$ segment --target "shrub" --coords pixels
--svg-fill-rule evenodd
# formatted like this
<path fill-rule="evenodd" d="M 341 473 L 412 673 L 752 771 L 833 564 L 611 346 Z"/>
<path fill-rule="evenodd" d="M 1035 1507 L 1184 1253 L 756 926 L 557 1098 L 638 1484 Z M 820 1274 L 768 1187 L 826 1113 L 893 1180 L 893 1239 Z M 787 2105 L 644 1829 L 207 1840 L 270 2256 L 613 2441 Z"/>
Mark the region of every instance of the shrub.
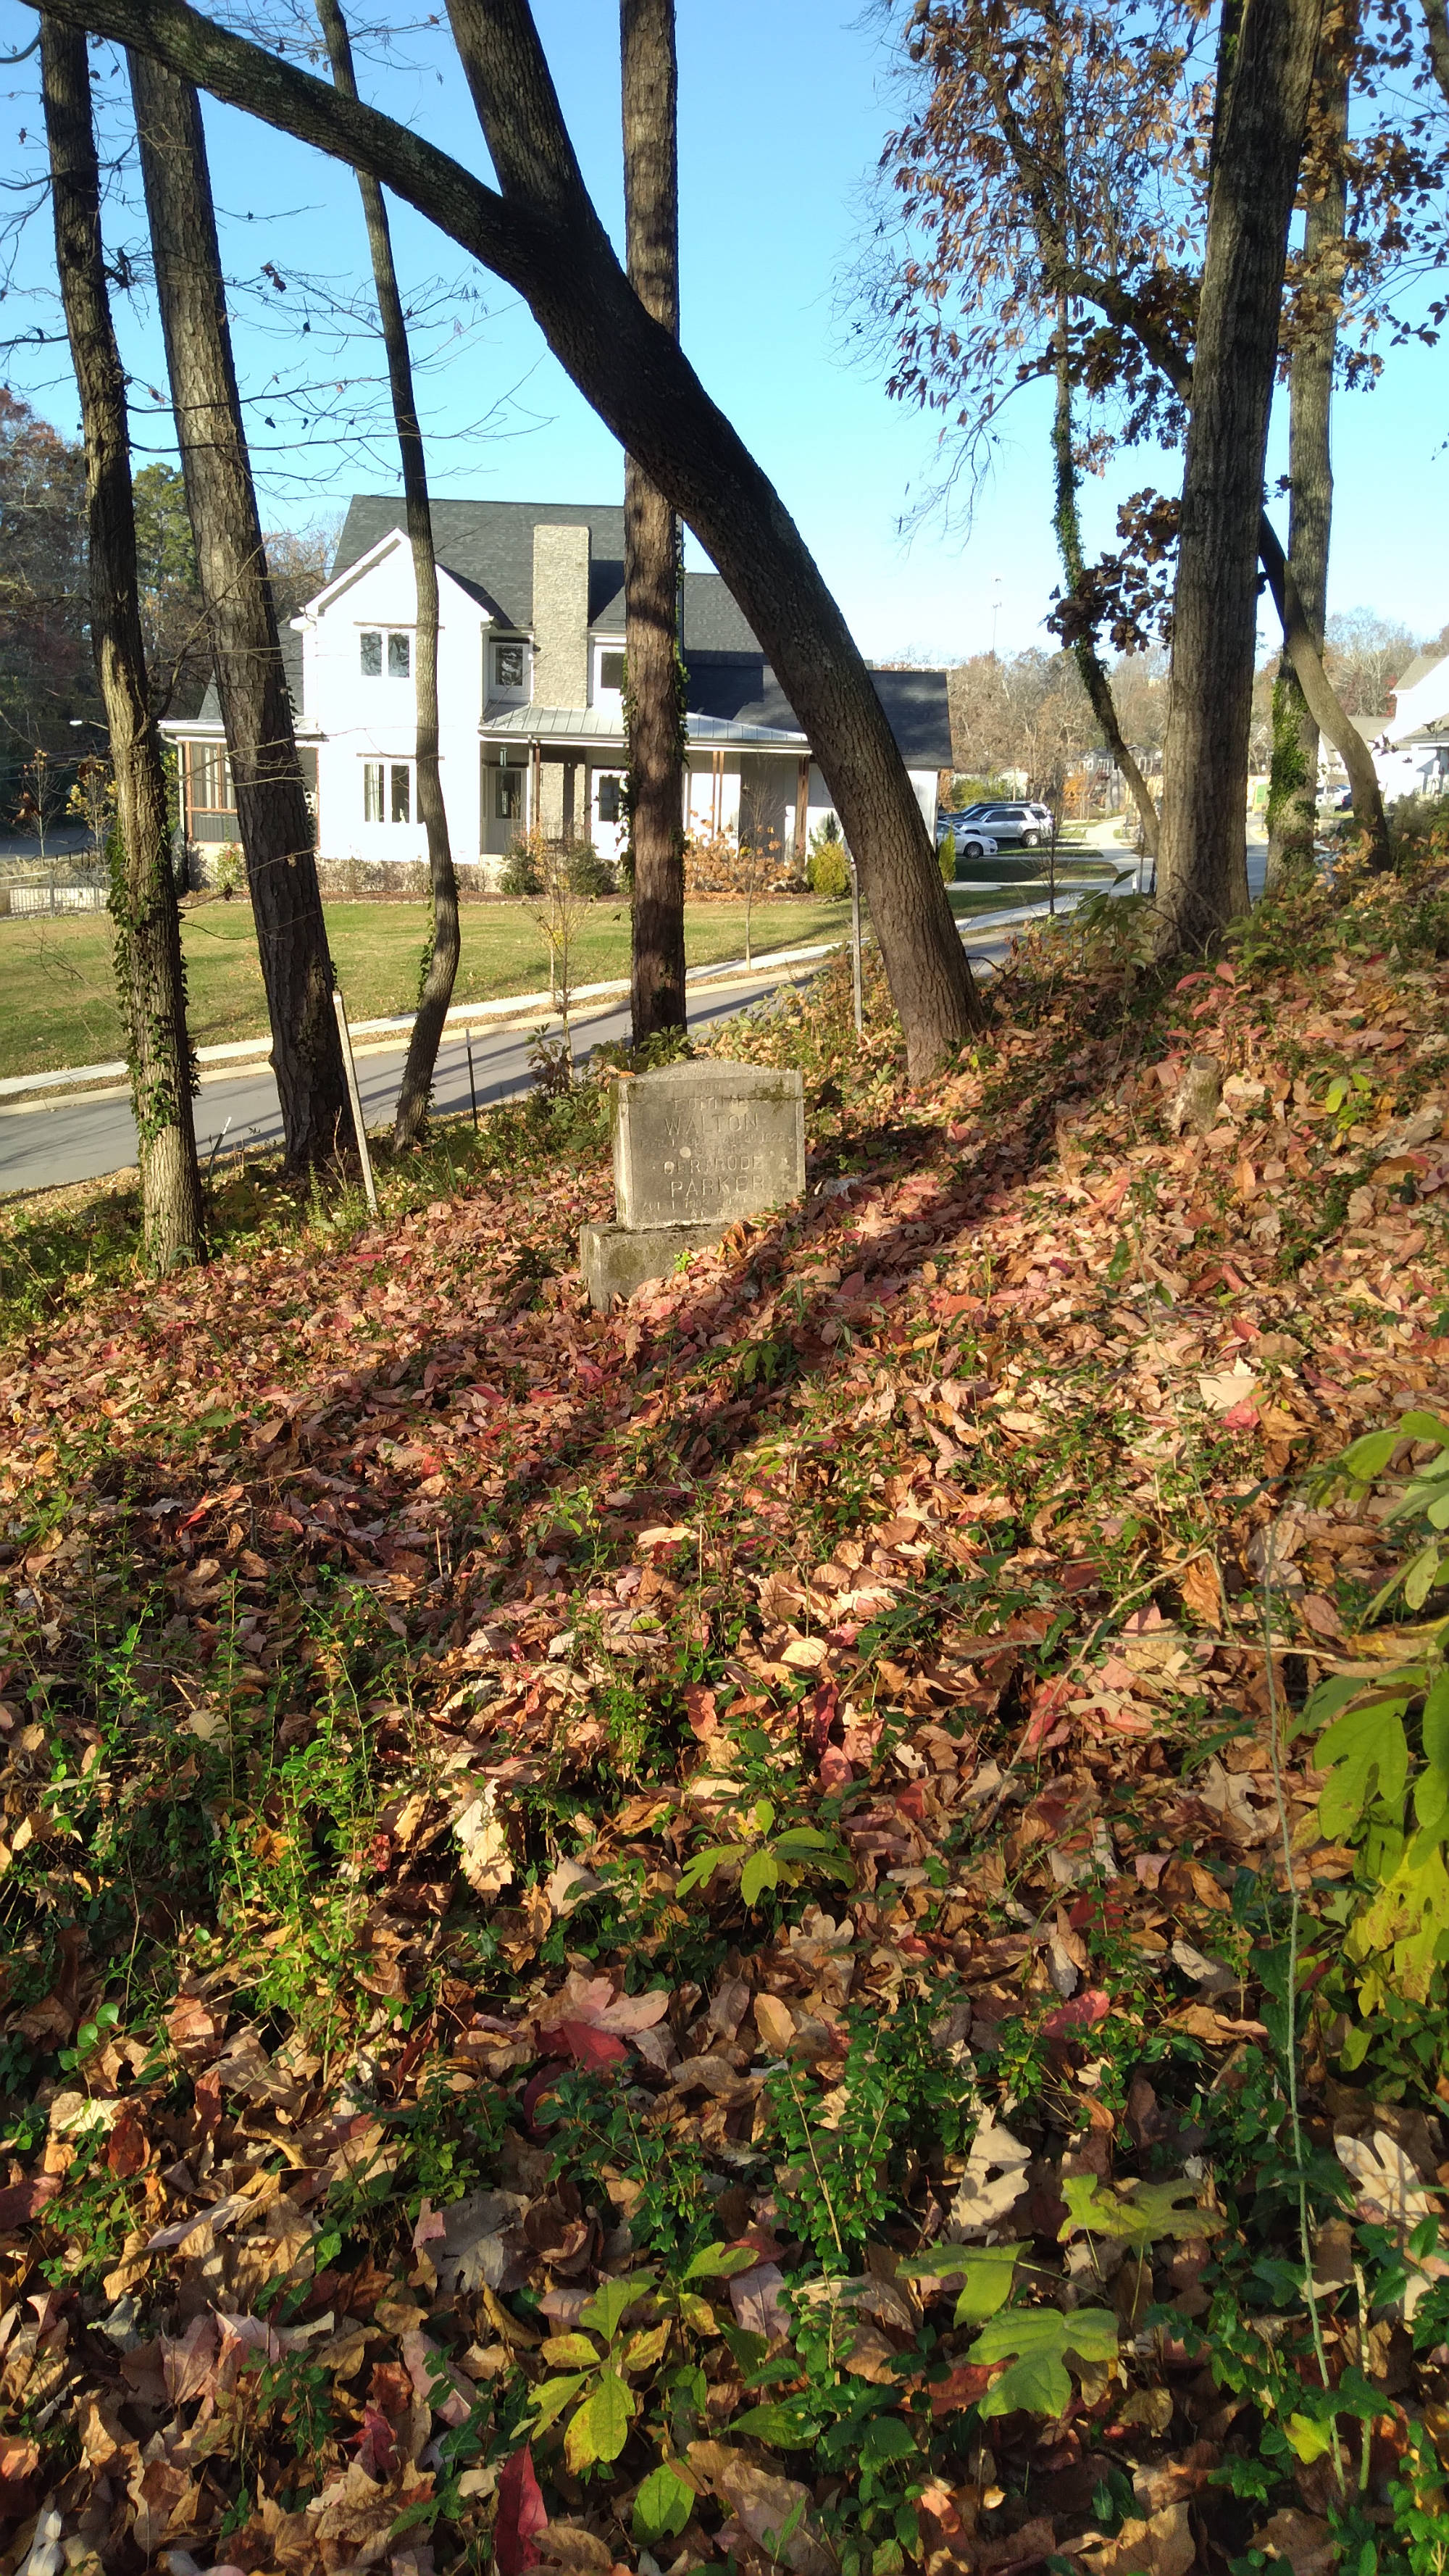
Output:
<path fill-rule="evenodd" d="M 245 868 L 241 849 L 228 843 L 221 850 L 213 865 L 212 882 L 216 889 L 224 898 L 229 899 L 234 894 L 245 890 L 246 882 Z"/>
<path fill-rule="evenodd" d="M 829 811 L 812 836 L 807 867 L 808 881 L 813 892 L 825 899 L 841 899 L 849 894 L 851 878 L 847 849 L 837 817 Z"/>
<path fill-rule="evenodd" d="M 566 847 L 564 860 L 570 891 L 586 899 L 593 900 L 613 895 L 617 889 L 616 875 L 591 842 L 584 841 Z"/>
<path fill-rule="evenodd" d="M 522 836 L 515 840 L 500 871 L 498 883 L 501 894 L 515 899 L 535 896 L 542 891 L 543 879 L 541 856 L 531 837 Z"/>
<path fill-rule="evenodd" d="M 957 864 L 957 846 L 954 833 L 948 830 L 938 845 L 938 861 L 943 882 L 949 885 L 954 881 Z"/>

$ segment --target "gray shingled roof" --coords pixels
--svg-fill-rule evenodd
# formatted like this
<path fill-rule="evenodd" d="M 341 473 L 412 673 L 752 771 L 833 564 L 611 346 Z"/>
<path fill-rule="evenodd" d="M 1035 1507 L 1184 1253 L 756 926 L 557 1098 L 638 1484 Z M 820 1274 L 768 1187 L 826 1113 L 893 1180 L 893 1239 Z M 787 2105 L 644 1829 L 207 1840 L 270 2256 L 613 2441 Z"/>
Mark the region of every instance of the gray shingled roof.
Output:
<path fill-rule="evenodd" d="M 1394 693 L 1399 696 L 1429 675 L 1446 657 L 1443 648 L 1437 644 L 1415 655 L 1394 683 Z"/>
<path fill-rule="evenodd" d="M 439 500 L 431 504 L 437 558 L 502 625 L 527 632 L 532 624 L 533 527 L 588 524 L 591 534 L 590 624 L 607 633 L 623 633 L 623 509 L 613 505 Z M 691 713 L 730 724 L 787 733 L 798 732 L 798 722 L 763 652 L 722 578 L 714 573 L 684 573 L 683 644 L 688 670 L 687 704 Z M 945 672 L 891 670 L 872 673 L 903 758 L 913 767 L 950 767 L 952 755 Z M 334 580 L 404 520 L 399 497 L 361 494 L 349 504 L 331 574 Z M 301 697 L 301 637 L 284 626 L 281 641 L 294 707 Z M 208 689 L 197 721 L 214 724 L 220 712 L 214 682 Z"/>
<path fill-rule="evenodd" d="M 688 709 L 737 722 L 785 730 L 795 729 L 797 721 L 771 666 L 761 657 L 691 655 L 689 661 Z M 903 757 L 909 766 L 944 768 L 952 765 L 947 679 L 945 671 L 872 669 L 872 677 Z"/>
<path fill-rule="evenodd" d="M 536 525 L 589 525 L 591 537 L 589 625 L 601 631 L 623 633 L 623 507 L 608 505 L 439 500 L 431 504 L 437 560 L 488 608 L 499 624 L 526 632 L 532 625 L 533 532 Z M 718 574 L 687 572 L 684 577 L 684 646 L 717 651 L 758 652 L 758 643 Z M 334 579 L 404 520 L 400 498 L 357 494 L 349 505 L 332 570 Z"/>

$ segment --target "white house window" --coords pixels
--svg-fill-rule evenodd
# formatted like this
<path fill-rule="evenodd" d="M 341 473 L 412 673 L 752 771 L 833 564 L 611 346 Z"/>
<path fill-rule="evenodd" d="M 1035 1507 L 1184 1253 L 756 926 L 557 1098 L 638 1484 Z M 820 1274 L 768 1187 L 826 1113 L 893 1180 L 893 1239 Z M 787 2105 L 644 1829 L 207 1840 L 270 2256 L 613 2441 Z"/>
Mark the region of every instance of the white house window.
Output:
<path fill-rule="evenodd" d="M 621 650 L 607 649 L 600 652 L 598 666 L 598 685 L 601 692 L 622 692 L 625 684 L 625 653 Z"/>
<path fill-rule="evenodd" d="M 386 670 L 389 678 L 407 680 L 411 675 L 411 635 L 405 632 L 388 632 L 386 636 Z M 359 666 L 363 677 L 381 677 L 384 669 L 384 633 L 379 630 L 361 630 L 359 640 L 360 653 Z"/>
<path fill-rule="evenodd" d="M 364 821 L 371 823 L 408 823 L 411 819 L 411 765 L 365 761 L 363 765 L 363 795 Z"/>
<path fill-rule="evenodd" d="M 615 825 L 620 821 L 620 781 L 617 776 L 607 775 L 599 779 L 597 789 L 597 815 L 600 824 Z"/>
<path fill-rule="evenodd" d="M 493 646 L 493 668 L 495 688 L 499 691 L 522 691 L 525 686 L 525 649 L 522 643 L 503 643 Z"/>

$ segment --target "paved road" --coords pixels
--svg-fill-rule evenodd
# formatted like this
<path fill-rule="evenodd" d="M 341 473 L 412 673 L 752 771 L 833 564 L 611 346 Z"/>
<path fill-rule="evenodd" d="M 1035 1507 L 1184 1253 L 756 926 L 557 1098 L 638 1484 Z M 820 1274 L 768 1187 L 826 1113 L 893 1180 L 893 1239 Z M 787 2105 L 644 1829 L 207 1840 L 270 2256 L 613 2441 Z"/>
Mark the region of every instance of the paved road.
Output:
<path fill-rule="evenodd" d="M 0 1106 L 0 1193 L 55 1188 L 135 1165 L 136 1144 L 128 1094 L 119 1088 Z M 216 1145 L 225 1153 L 245 1144 L 275 1145 L 281 1141 L 281 1120 L 274 1078 L 264 1062 L 244 1072 L 205 1077 L 196 1104 L 197 1143 L 204 1160 Z M 527 1051 L 533 1023 L 501 1029 L 484 1026 L 471 1037 L 479 1109 L 528 1088 L 532 1078 Z M 404 1043 L 357 1055 L 359 1081 L 368 1130 L 385 1127 L 391 1119 L 407 1050 Z M 691 1024 L 699 1027 L 740 1010 L 791 977 L 788 969 L 695 994 L 690 1003 Z M 440 1051 L 434 1089 L 435 1106 L 442 1113 L 468 1112 L 470 1102 L 466 1046 L 462 1036 L 447 1039 Z M 628 999 L 576 1021 L 576 1043 L 581 1054 L 598 1042 L 629 1036 Z"/>
<path fill-rule="evenodd" d="M 96 1178 L 135 1164 L 136 1146 L 128 1095 L 119 1089 L 0 1106 L 0 1194 L 52 1188 Z M 195 1108 L 201 1156 L 282 1141 L 275 1080 L 262 1062 L 252 1070 L 206 1076 Z M 475 1030 L 472 1045 L 479 1109 L 526 1089 L 532 1080 L 527 1052 L 531 1025 Z M 780 969 L 719 987 L 697 989 L 690 998 L 691 1025 L 706 1026 L 747 1006 L 787 980 L 801 981 L 813 970 Z M 373 1131 L 389 1124 L 405 1059 L 405 1044 L 359 1054 L 358 1070 L 367 1126 Z M 466 1113 L 469 1107 L 467 1054 L 463 1037 L 448 1038 L 440 1052 L 433 1092 L 440 1113 Z M 965 925 L 974 965 L 989 965 L 1004 951 L 1011 923 L 1033 904 Z M 629 1015 L 626 1001 L 578 1017 L 575 1039 L 581 1054 L 601 1041 L 628 1037 Z M 1249 883 L 1255 898 L 1261 890 L 1266 850 L 1259 844 L 1249 848 Z M 1105 840 L 1093 848 L 1126 868 L 1132 853 Z"/>

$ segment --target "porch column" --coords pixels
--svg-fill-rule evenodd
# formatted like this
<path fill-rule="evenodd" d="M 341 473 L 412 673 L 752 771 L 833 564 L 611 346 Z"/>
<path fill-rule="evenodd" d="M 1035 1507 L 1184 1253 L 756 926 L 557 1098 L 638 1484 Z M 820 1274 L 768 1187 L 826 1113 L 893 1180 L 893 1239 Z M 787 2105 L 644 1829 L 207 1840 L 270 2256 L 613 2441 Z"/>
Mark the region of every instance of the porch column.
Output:
<path fill-rule="evenodd" d="M 542 749 L 540 740 L 534 740 L 530 752 L 531 777 L 528 815 L 526 819 L 528 827 L 537 830 L 541 828 L 542 808 Z"/>
<path fill-rule="evenodd" d="M 808 754 L 801 757 L 798 764 L 794 844 L 794 855 L 797 866 L 803 866 L 805 858 L 808 822 L 810 760 Z"/>

